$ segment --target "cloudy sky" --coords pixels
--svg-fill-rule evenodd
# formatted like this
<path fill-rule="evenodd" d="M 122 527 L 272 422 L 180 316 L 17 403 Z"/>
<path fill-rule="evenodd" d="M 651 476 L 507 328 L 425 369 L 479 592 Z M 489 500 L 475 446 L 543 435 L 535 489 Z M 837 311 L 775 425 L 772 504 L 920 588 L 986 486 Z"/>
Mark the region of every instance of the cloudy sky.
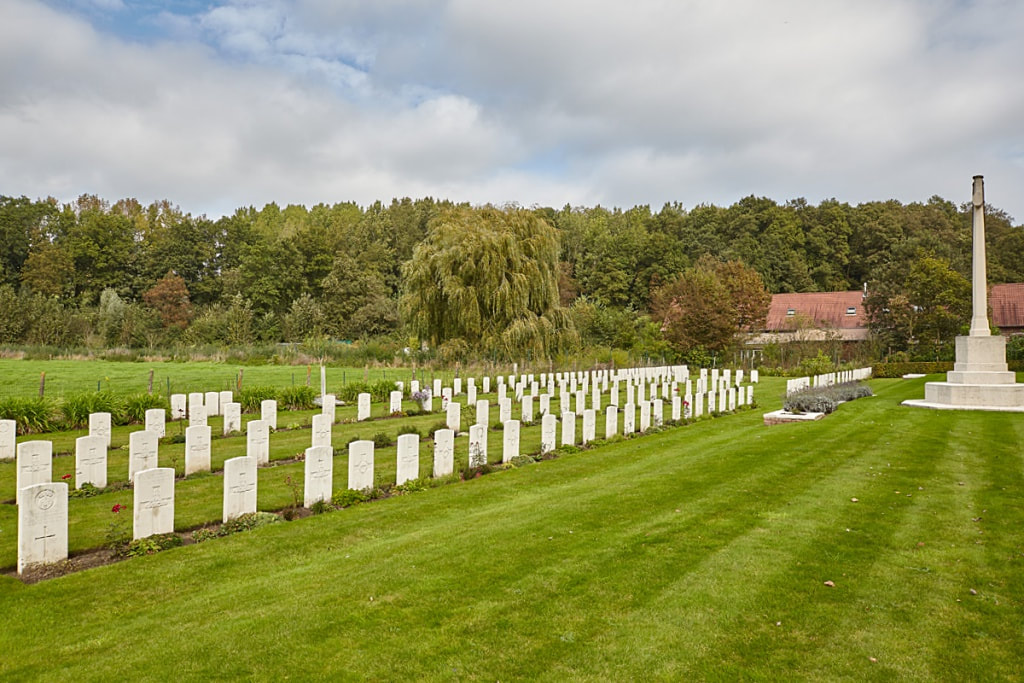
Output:
<path fill-rule="evenodd" d="M 750 194 L 775 198 L 924 201 L 936 194 L 958 203 L 970 200 L 971 175 L 985 174 L 988 201 L 1024 221 L 1024 3 L 1017 0 L 637 0 L 223 0 L 0 0 L 0 194 L 71 199 L 85 192 L 108 198 L 169 199 L 191 213 L 216 217 L 245 205 L 388 200 L 396 196 L 433 196 L 473 202 L 661 207 L 667 201 L 727 205 Z"/>

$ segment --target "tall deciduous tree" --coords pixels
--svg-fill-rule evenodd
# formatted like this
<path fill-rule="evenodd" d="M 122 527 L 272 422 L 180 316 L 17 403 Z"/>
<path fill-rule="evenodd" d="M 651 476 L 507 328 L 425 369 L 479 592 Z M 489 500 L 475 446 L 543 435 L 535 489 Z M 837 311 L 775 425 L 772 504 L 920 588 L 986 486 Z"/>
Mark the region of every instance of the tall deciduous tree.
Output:
<path fill-rule="evenodd" d="M 569 315 L 559 304 L 558 285 L 558 234 L 552 225 L 532 211 L 516 208 L 501 210 L 491 207 L 475 209 L 461 207 L 445 211 L 431 222 L 428 233 L 404 268 L 404 293 L 401 300 L 401 312 L 417 334 L 437 345 L 448 342 L 479 351 L 490 351 L 512 357 L 528 353 L 544 357 L 575 344 L 576 338 Z"/>
<path fill-rule="evenodd" d="M 187 326 L 192 317 L 192 308 L 187 287 L 183 278 L 172 271 L 168 271 L 166 275 L 142 295 L 145 303 L 157 311 L 165 327 L 172 327 L 183 329 Z"/>

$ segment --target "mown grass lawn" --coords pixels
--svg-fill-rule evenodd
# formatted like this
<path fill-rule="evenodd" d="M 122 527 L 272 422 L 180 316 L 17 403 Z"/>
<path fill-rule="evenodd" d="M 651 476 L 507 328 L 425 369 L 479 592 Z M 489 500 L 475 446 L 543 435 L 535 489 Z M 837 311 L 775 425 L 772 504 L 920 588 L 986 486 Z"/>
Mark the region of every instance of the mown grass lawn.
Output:
<path fill-rule="evenodd" d="M 923 395 L 923 381 L 873 381 L 877 396 L 847 404 L 821 423 L 763 427 L 759 410 L 671 430 L 468 481 L 207 542 L 31 585 L 0 577 L 0 679 L 146 680 L 232 678 L 278 679 L 661 680 L 810 679 L 833 680 L 1018 680 L 1024 664 L 1024 415 L 936 412 L 899 407 L 900 400 Z M 763 410 L 780 404 L 769 385 L 757 391 Z"/>

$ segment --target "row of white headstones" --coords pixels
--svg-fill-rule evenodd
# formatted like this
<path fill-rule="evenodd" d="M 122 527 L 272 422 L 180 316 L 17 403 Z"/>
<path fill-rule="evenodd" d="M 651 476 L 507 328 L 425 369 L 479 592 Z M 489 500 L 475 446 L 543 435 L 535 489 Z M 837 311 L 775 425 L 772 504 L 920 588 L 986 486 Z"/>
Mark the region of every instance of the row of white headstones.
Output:
<path fill-rule="evenodd" d="M 670 402 L 673 421 L 702 416 L 705 404 L 708 412 L 732 410 L 753 401 L 753 385 L 742 386 L 743 371 L 705 371 L 692 382 L 685 366 L 560 374 L 497 378 L 499 417 L 503 434 L 502 463 L 520 455 L 520 422 L 533 423 L 533 400 L 540 401 L 542 454 L 555 450 L 559 420 L 549 409 L 557 386 L 561 406 L 568 407 L 572 396 L 577 410 L 561 413 L 561 444 L 576 445 L 576 414 L 582 414 L 581 445 L 595 441 L 595 425 L 604 393 L 608 393 L 610 403 L 605 410 L 605 438 L 618 435 L 619 383 L 626 385 L 626 402 L 621 409 L 625 435 L 663 425 L 665 400 Z M 18 572 L 31 564 L 57 562 L 67 558 L 68 483 L 52 481 L 52 441 L 35 440 L 16 443 L 14 421 L 0 421 L 0 459 L 16 453 L 19 517 Z M 165 433 L 165 413 L 161 408 L 146 412 L 145 429 L 129 434 L 129 482 L 134 483 L 133 536 L 137 538 L 173 532 L 175 471 L 157 464 L 158 439 Z M 257 467 L 269 464 L 270 430 L 277 427 L 277 401 L 268 400 L 261 403 L 261 418 L 247 422 L 247 455 L 224 461 L 223 521 L 256 511 Z M 205 423 L 209 415 L 224 414 L 224 434 L 241 431 L 241 408 L 226 391 L 188 394 L 187 399 L 189 426 L 185 431 L 185 475 L 211 470 L 211 427 Z M 312 445 L 305 450 L 304 505 L 309 507 L 332 498 L 333 467 L 332 426 L 335 421 L 335 397 L 325 395 L 321 413 L 312 417 Z M 111 430 L 110 413 L 90 414 L 89 435 L 76 439 L 75 487 L 91 484 L 101 489 L 107 485 L 107 456 Z M 447 428 L 434 432 L 433 477 L 444 477 L 454 472 L 455 438 L 461 428 L 461 383 L 457 377 L 450 388 L 435 380 L 433 388 L 441 397 Z M 476 422 L 469 428 L 469 465 L 476 468 L 487 463 L 490 402 L 478 398 L 474 378 L 467 378 L 466 401 L 476 409 Z M 374 487 L 374 442 L 361 440 L 348 444 L 348 489 L 363 490 Z M 419 477 L 419 434 L 406 434 L 398 436 L 396 485 Z M 402 382 L 389 398 L 389 413 L 400 413 L 405 395 Z M 359 394 L 357 420 L 369 419 L 370 394 Z M 182 419 L 187 413 L 177 409 L 185 395 L 172 395 L 172 417 Z M 512 419 L 510 387 L 521 407 L 519 420 Z M 432 410 L 433 391 L 419 393 L 421 405 Z M 483 377 L 483 393 L 489 393 L 491 377 Z M 410 396 L 421 391 L 414 380 L 409 387 Z M 755 370 L 748 379 L 758 381 Z"/>
<path fill-rule="evenodd" d="M 787 380 L 786 396 L 813 387 L 830 386 L 850 382 L 870 379 L 873 371 L 872 366 L 850 370 L 795 378 Z"/>

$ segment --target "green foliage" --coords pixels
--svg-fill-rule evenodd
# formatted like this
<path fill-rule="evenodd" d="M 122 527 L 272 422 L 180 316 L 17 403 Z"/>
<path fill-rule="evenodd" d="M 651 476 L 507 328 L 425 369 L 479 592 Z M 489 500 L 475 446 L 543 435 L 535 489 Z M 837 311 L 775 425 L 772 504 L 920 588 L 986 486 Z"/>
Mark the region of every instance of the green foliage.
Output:
<path fill-rule="evenodd" d="M 409 434 L 414 434 L 417 436 L 422 438 L 422 435 L 419 429 L 413 425 L 404 425 L 399 428 L 398 432 L 398 436 Z"/>
<path fill-rule="evenodd" d="M 125 421 L 130 424 L 144 424 L 146 411 L 151 409 L 162 408 L 169 411 L 169 403 L 164 397 L 157 395 L 153 395 L 146 393 L 136 393 L 124 397 L 122 402 L 123 416 Z"/>
<path fill-rule="evenodd" d="M 373 436 L 373 441 L 376 448 L 384 448 L 389 446 L 393 444 L 391 437 L 387 433 L 383 432 L 379 432 Z"/>
<path fill-rule="evenodd" d="M 105 490 L 97 487 L 91 483 L 87 482 L 81 485 L 81 487 L 70 489 L 68 493 L 68 498 L 88 498 L 97 496 L 105 492 Z"/>
<path fill-rule="evenodd" d="M 330 502 L 321 499 L 314 502 L 310 509 L 313 515 L 318 515 L 334 511 L 334 508 Z"/>
<path fill-rule="evenodd" d="M 865 384 L 858 382 L 849 382 L 830 386 L 812 387 L 791 394 L 786 397 L 783 408 L 787 411 L 793 413 L 807 413 L 811 412 L 828 414 L 834 411 L 840 402 L 846 402 L 873 395 L 871 389 Z"/>
<path fill-rule="evenodd" d="M 366 502 L 371 499 L 369 494 L 363 491 L 349 489 L 345 489 L 333 495 L 331 503 L 338 508 L 344 508 Z"/>
<path fill-rule="evenodd" d="M 298 385 L 281 389 L 277 395 L 277 400 L 280 408 L 287 410 L 310 410 L 316 407 L 315 400 L 318 396 L 317 392 L 312 386 Z"/>
<path fill-rule="evenodd" d="M 820 350 L 815 358 L 808 358 L 801 361 L 798 367 L 798 372 L 797 376 L 813 376 L 832 372 L 836 369 L 833 360 L 826 355 Z"/>
<path fill-rule="evenodd" d="M 262 401 L 265 400 L 277 399 L 278 393 L 277 389 L 271 386 L 254 386 L 244 388 L 239 392 L 237 392 L 236 401 L 240 403 L 243 412 L 248 413 L 256 413 L 260 411 Z"/>
<path fill-rule="evenodd" d="M 43 433 L 52 431 L 55 427 L 54 419 L 55 407 L 51 400 L 44 398 L 30 398 L 11 397 L 0 399 L 0 419 L 14 420 L 17 425 L 16 429 L 19 434 Z"/>
<path fill-rule="evenodd" d="M 158 552 L 183 545 L 183 541 L 181 537 L 174 533 L 168 533 L 154 535 L 134 540 L 129 543 L 124 553 L 127 557 L 135 557 L 154 554 Z"/>
<path fill-rule="evenodd" d="M 71 429 L 79 429 L 88 427 L 90 414 L 104 412 L 110 413 L 112 424 L 127 424 L 129 420 L 125 407 L 125 398 L 108 391 L 75 394 L 65 397 L 61 404 L 60 409 L 64 424 Z"/>
<path fill-rule="evenodd" d="M 229 520 L 216 529 L 202 528 L 192 532 L 193 542 L 202 542 L 213 538 L 226 536 L 281 522 L 281 518 L 275 514 L 267 512 L 254 512 L 245 514 Z"/>
<path fill-rule="evenodd" d="M 949 372 L 953 370 L 953 361 L 940 361 L 938 362 L 900 362 L 878 363 L 873 365 L 872 373 L 874 378 L 899 378 L 906 374 L 932 374 Z"/>

